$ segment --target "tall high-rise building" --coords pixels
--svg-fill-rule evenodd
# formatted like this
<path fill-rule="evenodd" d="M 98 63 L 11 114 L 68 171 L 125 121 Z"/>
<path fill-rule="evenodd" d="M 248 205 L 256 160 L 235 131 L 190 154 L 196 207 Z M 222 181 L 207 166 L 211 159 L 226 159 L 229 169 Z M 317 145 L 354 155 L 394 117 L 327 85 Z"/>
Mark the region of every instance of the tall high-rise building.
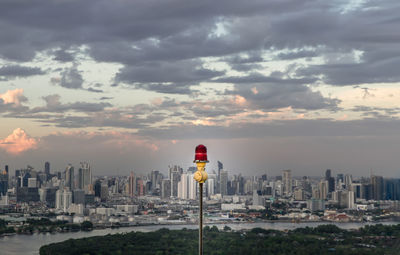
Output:
<path fill-rule="evenodd" d="M 9 182 L 8 165 L 7 168 L 3 171 L 0 172 L 0 195 L 6 195 L 8 188 Z"/>
<path fill-rule="evenodd" d="M 136 185 L 137 189 L 137 193 L 135 193 L 139 196 L 144 196 L 145 194 L 145 185 L 143 179 L 137 178 Z"/>
<path fill-rule="evenodd" d="M 171 181 L 168 179 L 163 179 L 161 182 L 161 198 L 166 198 L 170 197 L 171 191 Z"/>
<path fill-rule="evenodd" d="M 60 189 L 56 191 L 56 200 L 55 205 L 56 209 L 62 210 L 63 208 L 63 190 Z"/>
<path fill-rule="evenodd" d="M 331 176 L 332 178 L 331 173 L 331 169 L 327 169 L 325 173 L 325 179 L 328 180 Z"/>
<path fill-rule="evenodd" d="M 73 166 L 69 164 L 66 169 L 65 172 L 65 187 L 69 188 L 70 192 L 71 191 L 75 188 L 74 182 L 75 182 L 74 168 Z"/>
<path fill-rule="evenodd" d="M 189 189 L 188 176 L 190 176 L 186 173 L 182 173 L 181 176 L 180 180 L 178 184 L 178 197 L 182 199 L 188 199 L 189 195 Z"/>
<path fill-rule="evenodd" d="M 352 182 L 352 175 L 346 174 L 345 177 L 345 182 L 344 180 L 345 184 L 346 190 L 351 190 Z"/>
<path fill-rule="evenodd" d="M 220 194 L 223 196 L 228 194 L 228 172 L 226 170 L 222 170 L 220 173 Z"/>
<path fill-rule="evenodd" d="M 384 186 L 383 177 L 381 176 L 371 176 L 372 194 L 372 198 L 375 200 L 383 200 Z"/>
<path fill-rule="evenodd" d="M 151 173 L 151 190 L 157 190 L 155 189 L 160 188 L 160 184 L 161 178 L 159 177 L 160 175 L 159 171 L 155 170 L 154 169 Z"/>
<path fill-rule="evenodd" d="M 207 180 L 207 195 L 208 197 L 215 194 L 215 179 L 213 178 L 211 178 Z M 195 188 L 196 190 L 198 189 L 196 188 Z M 197 183 L 196 181 L 195 184 Z"/>
<path fill-rule="evenodd" d="M 63 211 L 66 212 L 71 204 L 72 204 L 73 194 L 71 191 L 64 190 L 63 195 Z"/>
<path fill-rule="evenodd" d="M 321 180 L 319 184 L 319 199 L 327 200 L 325 199 L 327 199 L 328 187 L 328 181 L 324 180 Z"/>
<path fill-rule="evenodd" d="M 217 161 L 218 165 L 217 181 L 217 193 L 221 193 L 220 188 L 221 176 L 221 172 L 223 169 L 223 163 L 219 161 Z"/>
<path fill-rule="evenodd" d="M 50 163 L 49 162 L 45 162 L 45 172 L 48 176 L 50 173 Z"/>
<path fill-rule="evenodd" d="M 79 189 L 84 190 L 87 195 L 89 192 L 90 186 L 92 183 L 92 173 L 90 165 L 86 162 L 80 162 L 81 165 L 79 169 L 78 176 L 78 185 Z"/>
<path fill-rule="evenodd" d="M 180 180 L 181 177 L 180 177 L 183 172 L 183 170 L 182 168 L 178 166 L 173 166 L 175 167 L 170 167 L 169 172 L 169 177 L 171 181 L 171 197 L 177 197 L 178 195 L 178 184 Z"/>
<path fill-rule="evenodd" d="M 284 190 L 283 191 L 285 195 L 288 195 L 292 193 L 292 181 L 291 170 L 283 170 L 282 178 Z"/>
<path fill-rule="evenodd" d="M 136 195 L 136 179 L 132 170 L 129 177 L 129 184 L 128 182 L 129 188 L 128 186 L 129 191 L 129 195 L 132 197 Z"/>

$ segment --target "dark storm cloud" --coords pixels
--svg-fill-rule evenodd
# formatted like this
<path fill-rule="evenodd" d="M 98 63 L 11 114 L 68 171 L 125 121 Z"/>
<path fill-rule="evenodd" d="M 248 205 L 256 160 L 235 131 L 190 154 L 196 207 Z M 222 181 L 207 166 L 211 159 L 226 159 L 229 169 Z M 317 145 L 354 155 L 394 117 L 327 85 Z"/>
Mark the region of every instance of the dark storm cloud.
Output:
<path fill-rule="evenodd" d="M 70 53 L 68 52 L 64 49 L 59 49 L 54 52 L 54 60 L 56 60 L 60 62 L 70 62 L 74 61 L 74 56 Z"/>
<path fill-rule="evenodd" d="M 7 78 L 26 77 L 31 76 L 44 74 L 45 72 L 39 68 L 35 67 L 29 67 L 17 65 L 7 65 L 0 67 L 0 77 Z"/>

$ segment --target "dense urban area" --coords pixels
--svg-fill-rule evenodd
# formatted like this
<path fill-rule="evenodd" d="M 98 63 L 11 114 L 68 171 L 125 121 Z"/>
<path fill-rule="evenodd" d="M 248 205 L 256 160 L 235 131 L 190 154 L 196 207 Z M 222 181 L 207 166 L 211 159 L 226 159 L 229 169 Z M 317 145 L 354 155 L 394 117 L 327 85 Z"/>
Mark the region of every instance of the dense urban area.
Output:
<path fill-rule="evenodd" d="M 83 230 L 99 228 L 147 225 L 196 224 L 198 220 L 198 184 L 193 178 L 196 167 L 190 167 L 186 170 L 176 165 L 169 167 L 167 173 L 154 170 L 147 175 L 139 175 L 132 171 L 129 176 L 93 176 L 93 170 L 89 163 L 82 162 L 77 170 L 72 164 L 67 166 L 65 170 L 60 172 L 52 171 L 49 162 L 45 162 L 43 170 L 28 166 L 24 169 L 15 169 L 15 174 L 11 176 L 9 167 L 5 166 L 0 175 L 0 233 L 5 236 L 20 233 L 56 232 Z M 224 168 L 223 163 L 218 162 L 218 169 L 209 171 L 209 178 L 205 184 L 204 194 L 205 202 L 205 223 L 210 225 L 229 223 L 275 221 L 300 222 L 313 221 L 338 222 L 357 222 L 395 220 L 400 214 L 400 179 L 392 179 L 374 175 L 357 178 L 339 173 L 334 177 L 330 169 L 322 172 L 321 177 L 294 177 L 292 170 L 283 170 L 281 176 L 252 176 L 232 175 Z"/>

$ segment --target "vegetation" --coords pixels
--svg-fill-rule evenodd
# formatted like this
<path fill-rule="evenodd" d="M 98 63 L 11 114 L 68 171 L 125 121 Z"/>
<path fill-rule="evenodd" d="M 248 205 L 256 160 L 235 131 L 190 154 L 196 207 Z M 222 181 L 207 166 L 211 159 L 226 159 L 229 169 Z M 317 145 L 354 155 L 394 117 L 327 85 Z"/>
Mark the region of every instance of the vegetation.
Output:
<path fill-rule="evenodd" d="M 348 255 L 363 254 L 367 255 L 378 254 L 397 254 L 400 247 L 400 225 L 392 226 L 377 225 L 373 226 L 367 226 L 359 230 L 349 231 L 341 229 L 334 225 L 325 225 L 314 228 L 301 228 L 287 232 L 257 228 L 247 231 L 231 231 L 227 228 L 223 231 L 215 227 L 204 227 L 204 254 L 210 254 L 214 255 L 221 254 L 272 254 L 276 255 L 283 254 L 288 255 L 339 254 Z M 65 254 L 98 255 L 123 254 L 198 254 L 198 230 L 177 230 L 160 229 L 154 232 L 145 233 L 139 232 L 93 237 L 81 239 L 71 239 L 64 242 L 52 244 L 41 247 L 40 255 Z"/>
<path fill-rule="evenodd" d="M 12 233 L 16 233 L 15 232 L 14 228 L 10 227 L 7 227 L 7 222 L 4 220 L 0 219 L 0 235 Z"/>

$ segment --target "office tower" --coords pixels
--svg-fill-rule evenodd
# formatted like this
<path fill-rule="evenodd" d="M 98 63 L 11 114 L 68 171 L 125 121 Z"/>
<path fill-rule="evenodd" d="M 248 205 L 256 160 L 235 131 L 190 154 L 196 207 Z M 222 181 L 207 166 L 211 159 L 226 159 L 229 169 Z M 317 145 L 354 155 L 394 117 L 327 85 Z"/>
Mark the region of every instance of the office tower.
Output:
<path fill-rule="evenodd" d="M 372 194 L 372 198 L 375 200 L 383 200 L 384 185 L 383 181 L 383 177 L 381 176 L 371 176 Z"/>
<path fill-rule="evenodd" d="M 136 189 L 137 187 L 136 194 L 139 196 L 144 196 L 145 194 L 145 187 L 143 179 L 137 178 Z"/>
<path fill-rule="evenodd" d="M 305 194 L 304 190 L 300 189 L 296 189 L 294 192 L 294 196 L 295 200 L 296 200 L 300 201 L 305 199 Z"/>
<path fill-rule="evenodd" d="M 94 187 L 95 197 L 100 197 L 101 195 L 101 182 L 100 180 L 96 180 Z"/>
<path fill-rule="evenodd" d="M 220 194 L 223 196 L 228 194 L 228 172 L 224 170 L 223 169 L 220 173 Z"/>
<path fill-rule="evenodd" d="M 161 196 L 162 198 L 166 198 L 170 197 L 171 191 L 171 181 L 168 179 L 163 179 L 161 182 Z"/>
<path fill-rule="evenodd" d="M 198 184 L 194 179 L 194 174 L 190 174 L 188 177 L 188 199 L 195 200 L 197 199 Z M 208 182 L 212 179 L 208 179 L 207 182 Z"/>
<path fill-rule="evenodd" d="M 327 200 L 325 199 L 327 199 L 328 187 L 328 182 L 324 180 L 321 180 L 319 184 L 319 199 Z"/>
<path fill-rule="evenodd" d="M 151 173 L 151 190 L 157 190 L 155 189 L 160 188 L 160 182 L 161 180 L 159 171 L 155 170 L 154 169 Z"/>
<path fill-rule="evenodd" d="M 223 163 L 219 161 L 217 161 L 218 165 L 217 181 L 217 193 L 221 193 L 220 188 L 221 176 L 221 172 L 223 169 Z"/>
<path fill-rule="evenodd" d="M 267 181 L 267 174 L 263 174 L 261 177 L 262 181 Z"/>
<path fill-rule="evenodd" d="M 400 179 L 384 179 L 384 188 L 385 186 L 384 195 L 384 200 L 400 200 Z"/>
<path fill-rule="evenodd" d="M 48 206 L 53 208 L 55 207 L 56 197 L 56 193 L 58 189 L 54 187 L 52 188 L 44 188 L 45 190 L 45 196 L 44 200 Z"/>
<path fill-rule="evenodd" d="M 63 195 L 63 211 L 66 212 L 71 204 L 72 204 L 73 193 L 70 191 L 64 190 Z"/>
<path fill-rule="evenodd" d="M 102 202 L 106 202 L 108 197 L 108 188 L 107 184 L 103 183 L 101 186 L 101 191 L 100 198 Z"/>
<path fill-rule="evenodd" d="M 6 169 L 0 173 L 0 196 L 3 195 L 3 196 L 6 195 L 8 188 L 9 183 L 8 166 L 6 166 Z"/>
<path fill-rule="evenodd" d="M 352 175 L 346 174 L 345 177 L 345 186 L 346 190 L 351 190 L 352 180 Z"/>
<path fill-rule="evenodd" d="M 73 192 L 73 203 L 76 204 L 85 204 L 85 191 L 80 189 L 75 189 Z"/>
<path fill-rule="evenodd" d="M 325 179 L 328 180 L 331 176 L 332 178 L 331 173 L 331 169 L 327 169 L 325 173 Z"/>
<path fill-rule="evenodd" d="M 283 170 L 282 178 L 283 184 L 283 191 L 284 195 L 290 195 L 292 192 L 292 181 L 291 170 Z"/>
<path fill-rule="evenodd" d="M 342 174 L 337 174 L 337 180 L 338 184 L 339 182 L 343 183 L 344 181 L 344 175 Z"/>
<path fill-rule="evenodd" d="M 354 192 L 352 191 L 344 190 L 336 192 L 338 193 L 338 201 L 339 207 L 344 208 L 350 209 L 354 209 L 355 205 L 355 201 Z"/>
<path fill-rule="evenodd" d="M 182 199 L 188 199 L 189 195 L 189 189 L 188 176 L 190 176 L 186 173 L 183 173 L 181 176 L 180 180 L 178 184 L 178 197 Z"/>
<path fill-rule="evenodd" d="M 180 167 L 176 166 L 175 165 L 171 172 L 170 170 L 171 189 L 171 197 L 177 197 L 178 193 L 178 184 L 180 180 L 180 177 L 182 173 L 182 169 Z"/>
<path fill-rule="evenodd" d="M 37 186 L 37 179 L 35 178 L 29 178 L 28 181 L 28 187 L 31 188 L 36 188 Z"/>
<path fill-rule="evenodd" d="M 210 196 L 215 194 L 215 179 L 213 178 L 211 178 L 207 180 L 207 189 L 206 187 L 207 192 L 207 196 L 210 197 Z M 196 182 L 195 182 L 196 184 L 198 183 Z M 195 189 L 197 190 L 196 187 Z"/>
<path fill-rule="evenodd" d="M 45 172 L 48 176 L 50 173 L 50 163 L 49 162 L 45 162 Z"/>
<path fill-rule="evenodd" d="M 330 193 L 334 191 L 335 191 L 335 179 L 336 178 L 332 177 L 331 173 L 331 169 L 327 169 L 325 173 L 325 179 L 328 183 L 328 193 Z"/>
<path fill-rule="evenodd" d="M 79 169 L 78 176 L 78 188 L 82 190 L 87 194 L 89 193 L 89 189 L 91 184 L 92 184 L 92 173 L 90 165 L 86 162 L 81 162 L 80 165 L 81 165 Z"/>
<path fill-rule="evenodd" d="M 136 179 L 132 170 L 129 177 L 129 178 L 128 182 L 129 181 L 128 185 L 129 195 L 132 197 L 136 195 Z"/>
<path fill-rule="evenodd" d="M 69 188 L 70 192 L 71 191 L 75 188 L 74 183 L 75 181 L 74 168 L 73 166 L 69 164 L 66 169 L 65 172 L 65 187 Z"/>
<path fill-rule="evenodd" d="M 60 189 L 56 191 L 56 201 L 55 205 L 56 209 L 62 210 L 63 208 L 63 190 Z"/>

